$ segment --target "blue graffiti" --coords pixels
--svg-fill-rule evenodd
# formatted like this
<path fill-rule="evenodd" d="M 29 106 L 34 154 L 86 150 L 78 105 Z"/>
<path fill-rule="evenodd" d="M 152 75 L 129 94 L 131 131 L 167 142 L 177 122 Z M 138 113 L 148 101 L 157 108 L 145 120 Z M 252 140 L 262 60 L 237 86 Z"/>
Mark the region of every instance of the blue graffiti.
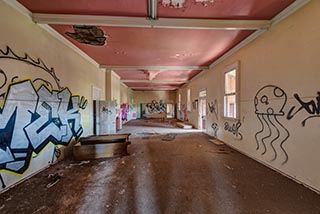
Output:
<path fill-rule="evenodd" d="M 6 170 L 21 174 L 26 171 L 30 163 L 33 152 L 37 154 L 50 142 L 56 145 L 68 145 L 72 138 L 79 138 L 83 131 L 80 121 L 80 116 L 79 109 L 85 107 L 88 101 L 82 98 L 80 100 L 78 96 L 73 96 L 68 88 L 56 90 L 50 90 L 43 84 L 37 91 L 30 80 L 26 80 L 11 84 L 8 89 L 5 98 L 3 107 L 0 110 L 0 170 Z"/>

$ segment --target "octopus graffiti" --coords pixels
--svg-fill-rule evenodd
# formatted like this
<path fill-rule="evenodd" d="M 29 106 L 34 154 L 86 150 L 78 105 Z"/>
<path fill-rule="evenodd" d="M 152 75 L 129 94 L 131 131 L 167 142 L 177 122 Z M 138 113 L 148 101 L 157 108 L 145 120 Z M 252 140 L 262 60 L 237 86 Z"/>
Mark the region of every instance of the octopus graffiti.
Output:
<path fill-rule="evenodd" d="M 267 85 L 260 89 L 257 93 L 254 99 L 255 113 L 261 124 L 261 130 L 256 133 L 255 137 L 257 145 L 256 150 L 262 150 L 262 155 L 265 155 L 268 151 L 266 144 L 268 144 L 272 151 L 273 157 L 271 161 L 277 160 L 279 153 L 282 153 L 284 157 L 282 164 L 285 164 L 288 160 L 288 155 L 284 147 L 284 144 L 291 134 L 289 132 L 279 120 L 279 118 L 283 117 L 285 114 L 283 110 L 287 102 L 287 96 L 285 92 L 280 88 L 276 86 L 272 85 Z"/>

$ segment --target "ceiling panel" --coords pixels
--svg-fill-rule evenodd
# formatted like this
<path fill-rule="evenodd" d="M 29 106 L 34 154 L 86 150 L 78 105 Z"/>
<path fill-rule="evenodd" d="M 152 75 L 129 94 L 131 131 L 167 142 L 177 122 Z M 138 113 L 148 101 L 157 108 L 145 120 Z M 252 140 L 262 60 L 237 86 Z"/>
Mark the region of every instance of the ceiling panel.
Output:
<path fill-rule="evenodd" d="M 147 5 L 148 0 L 17 0 L 33 13 L 67 14 L 74 15 L 94 15 L 117 16 L 126 16 L 131 18 L 124 18 L 118 17 L 116 24 L 111 27 L 109 22 L 95 22 L 105 26 L 91 26 L 85 25 L 77 26 L 69 25 L 76 23 L 84 24 L 88 17 L 72 16 L 70 23 L 65 21 L 64 15 L 60 21 L 45 23 L 57 23 L 49 25 L 55 30 L 102 66 L 123 66 L 127 68 L 131 66 L 158 66 L 162 68 L 170 69 L 166 66 L 186 66 L 177 70 L 114 70 L 125 84 L 136 90 L 175 90 L 201 72 L 200 70 L 184 70 L 187 69 L 197 69 L 191 66 L 208 66 L 254 32 L 254 30 L 243 30 L 232 28 L 227 30 L 207 29 L 191 29 L 163 28 L 128 26 L 124 27 L 120 20 L 124 20 L 124 23 L 132 23 L 132 17 L 144 17 L 148 20 Z M 157 14 L 160 19 L 157 23 L 163 18 L 191 18 L 195 20 L 182 20 L 189 27 L 192 22 L 200 23 L 198 19 L 217 19 L 219 23 L 226 23 L 219 20 L 240 20 L 270 20 L 295 1 L 289 0 L 216 0 L 211 4 L 212 0 L 157 0 Z M 146 22 L 143 18 L 138 21 Z M 177 23 L 170 20 L 169 23 Z M 58 20 L 56 15 L 52 16 Z"/>
<path fill-rule="evenodd" d="M 252 33 L 254 31 L 218 30 L 193 30 L 171 29 L 141 28 L 107 27 L 100 27 L 108 37 L 106 45 L 102 46 L 95 46 L 82 44 L 67 36 L 65 32 L 73 32 L 72 26 L 64 25 L 51 25 L 54 29 L 86 53 L 100 64 L 116 65 L 155 66 L 159 66 L 163 65 L 172 66 L 208 65 L 228 50 Z"/>
<path fill-rule="evenodd" d="M 17 0 L 33 13 L 47 13 L 66 14 L 89 15 L 98 15 L 121 16 L 128 16 L 147 17 L 147 0 Z"/>
<path fill-rule="evenodd" d="M 195 2 L 195 0 L 177 1 L 178 2 L 185 2 L 181 8 L 176 8 L 168 6 L 163 6 L 163 2 L 167 2 L 168 1 L 158 0 L 159 4 L 158 11 L 158 17 L 164 17 L 195 18 L 235 19 L 247 19 L 251 20 L 256 19 L 271 19 L 280 12 L 295 1 L 293 0 L 215 0 L 212 5 L 209 0 L 208 3 Z"/>

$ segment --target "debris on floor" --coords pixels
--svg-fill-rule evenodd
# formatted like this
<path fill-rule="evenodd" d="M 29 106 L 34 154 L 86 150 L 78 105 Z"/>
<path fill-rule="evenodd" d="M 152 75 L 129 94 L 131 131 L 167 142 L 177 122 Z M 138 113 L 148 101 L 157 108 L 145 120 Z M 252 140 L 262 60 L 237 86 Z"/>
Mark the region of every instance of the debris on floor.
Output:
<path fill-rule="evenodd" d="M 162 136 L 162 141 L 173 141 L 175 138 L 177 134 L 169 133 L 171 134 L 166 134 L 163 138 Z"/>
<path fill-rule="evenodd" d="M 208 140 L 216 145 L 223 145 L 225 144 L 221 141 L 217 139 L 210 139 Z"/>
<path fill-rule="evenodd" d="M 62 174 L 56 173 L 54 174 L 49 174 L 48 177 L 49 178 L 51 182 L 48 184 L 47 185 L 47 186 L 45 187 L 50 188 L 59 182 L 62 177 Z"/>
<path fill-rule="evenodd" d="M 90 163 L 90 161 L 88 160 L 86 161 L 81 161 L 80 163 L 74 164 L 70 164 L 70 165 L 65 168 L 68 169 L 69 169 L 75 166 L 79 166 Z"/>
<path fill-rule="evenodd" d="M 176 126 L 180 128 L 187 129 L 192 129 L 192 125 L 183 123 L 182 122 L 178 122 L 177 124 L 176 122 Z"/>
<path fill-rule="evenodd" d="M 41 207 L 32 213 L 33 214 L 42 213 L 39 211 L 41 211 L 47 208 L 46 206 L 43 206 Z"/>
<path fill-rule="evenodd" d="M 223 149 L 220 149 L 216 150 L 208 150 L 205 152 L 215 153 L 226 154 L 230 153 L 229 152 Z"/>
<path fill-rule="evenodd" d="M 224 164 L 225 167 L 230 170 L 233 170 L 233 168 L 226 164 Z"/>

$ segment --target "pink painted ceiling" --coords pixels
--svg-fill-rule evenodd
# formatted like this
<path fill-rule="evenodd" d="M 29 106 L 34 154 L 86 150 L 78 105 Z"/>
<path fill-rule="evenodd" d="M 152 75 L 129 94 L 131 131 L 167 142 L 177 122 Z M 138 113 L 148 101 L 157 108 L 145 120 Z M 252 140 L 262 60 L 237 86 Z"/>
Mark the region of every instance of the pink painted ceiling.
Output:
<path fill-rule="evenodd" d="M 64 25 L 51 25 L 53 28 L 86 53 L 100 64 L 123 65 L 146 65 L 159 66 L 163 65 L 174 66 L 201 65 L 209 65 L 218 57 L 252 33 L 252 31 L 202 30 L 160 29 L 158 28 L 135 28 L 113 27 L 100 27 L 109 37 L 105 46 L 92 46 L 79 43 L 66 35 L 65 32 L 73 32 L 72 26 Z"/>
<path fill-rule="evenodd" d="M 211 30 L 177 29 L 142 28 L 128 27 L 114 27 L 98 26 L 108 37 L 105 46 L 96 46 L 80 43 L 66 35 L 66 32 L 74 32 L 72 25 L 51 25 L 51 27 L 83 51 L 101 65 L 140 66 L 208 66 L 229 50 L 254 32 L 246 30 Z M 271 19 L 295 0 L 215 0 L 214 4 L 195 3 L 195 0 L 186 0 L 182 8 L 177 9 L 163 6 L 162 0 L 158 0 L 158 17 L 181 18 L 250 19 Z M 147 0 L 25 0 L 18 0 L 21 4 L 34 13 L 72 14 L 141 17 L 147 17 Z M 174 90 L 182 86 L 185 81 L 189 80 L 200 72 L 200 70 L 151 71 L 145 70 L 115 70 L 126 85 L 136 90 Z"/>
<path fill-rule="evenodd" d="M 159 71 L 149 70 L 139 70 L 135 71 L 129 70 L 118 70 L 117 73 L 121 78 L 123 80 L 175 80 L 186 81 L 192 78 L 201 71 L 199 70 L 182 70 L 184 71 L 178 70 L 163 70 Z"/>
<path fill-rule="evenodd" d="M 175 9 L 177 8 L 164 7 L 160 2 L 163 1 L 159 0 L 159 4 L 158 15 L 159 17 L 200 18 L 232 19 L 246 19 L 250 20 L 257 19 L 271 19 L 289 5 L 295 1 L 293 0 L 215 0 L 213 4 L 209 3 L 205 5 L 203 3 L 187 0 L 185 2 L 182 8 Z"/>

